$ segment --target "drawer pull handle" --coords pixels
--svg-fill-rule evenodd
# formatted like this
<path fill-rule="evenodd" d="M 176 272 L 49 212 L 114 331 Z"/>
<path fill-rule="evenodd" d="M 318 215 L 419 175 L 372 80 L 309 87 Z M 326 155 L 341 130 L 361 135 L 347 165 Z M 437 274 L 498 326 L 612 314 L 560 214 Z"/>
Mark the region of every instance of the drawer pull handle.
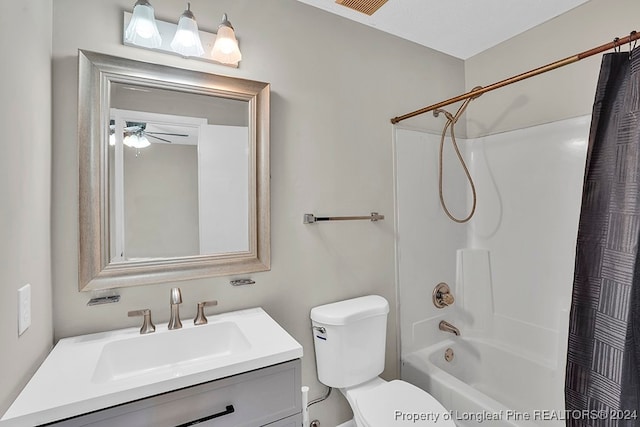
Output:
<path fill-rule="evenodd" d="M 234 413 L 235 411 L 233 405 L 227 405 L 225 410 L 221 412 L 212 415 L 196 420 L 182 424 L 176 427 L 186 427 L 202 423 L 203 422 L 208 421 L 212 419 L 217 418 Z"/>

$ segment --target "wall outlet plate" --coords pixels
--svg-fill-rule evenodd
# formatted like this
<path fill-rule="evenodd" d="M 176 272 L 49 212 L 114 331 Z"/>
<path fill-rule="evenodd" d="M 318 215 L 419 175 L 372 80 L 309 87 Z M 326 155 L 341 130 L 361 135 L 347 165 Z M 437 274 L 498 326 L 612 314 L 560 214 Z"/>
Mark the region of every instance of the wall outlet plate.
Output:
<path fill-rule="evenodd" d="M 18 336 L 22 335 L 31 324 L 31 286 L 29 283 L 18 289 Z"/>

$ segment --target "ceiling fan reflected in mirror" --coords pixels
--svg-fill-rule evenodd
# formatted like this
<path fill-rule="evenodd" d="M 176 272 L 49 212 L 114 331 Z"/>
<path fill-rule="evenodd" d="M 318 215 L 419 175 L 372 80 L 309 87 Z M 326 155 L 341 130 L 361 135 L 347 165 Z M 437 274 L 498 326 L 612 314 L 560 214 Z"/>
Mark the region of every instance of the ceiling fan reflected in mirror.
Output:
<path fill-rule="evenodd" d="M 147 130 L 147 123 L 139 122 L 130 122 L 125 122 L 123 144 L 129 147 L 138 149 L 147 147 L 151 145 L 151 143 L 148 138 L 153 138 L 162 142 L 171 144 L 174 142 L 165 137 L 171 137 L 186 138 L 190 136 L 188 134 L 152 131 Z M 110 120 L 110 126 L 109 143 L 111 146 L 115 146 L 115 120 Z M 157 136 L 162 135 L 163 137 Z"/>

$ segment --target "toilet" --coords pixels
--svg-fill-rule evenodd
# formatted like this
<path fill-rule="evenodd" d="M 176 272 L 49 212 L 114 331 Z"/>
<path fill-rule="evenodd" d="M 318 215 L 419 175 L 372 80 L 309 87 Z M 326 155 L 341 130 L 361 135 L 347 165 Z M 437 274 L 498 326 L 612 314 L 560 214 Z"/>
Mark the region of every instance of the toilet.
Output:
<path fill-rule="evenodd" d="M 445 427 L 455 427 L 450 414 L 434 397 L 419 388 L 401 380 L 386 381 L 377 376 L 384 370 L 387 315 L 389 311 L 388 302 L 382 296 L 371 295 L 314 307 L 311 311 L 312 326 L 318 377 L 321 382 L 330 387 L 338 388 L 346 397 L 354 414 L 354 422 L 357 427 L 387 427 L 407 425 L 417 426 L 430 425 Z"/>

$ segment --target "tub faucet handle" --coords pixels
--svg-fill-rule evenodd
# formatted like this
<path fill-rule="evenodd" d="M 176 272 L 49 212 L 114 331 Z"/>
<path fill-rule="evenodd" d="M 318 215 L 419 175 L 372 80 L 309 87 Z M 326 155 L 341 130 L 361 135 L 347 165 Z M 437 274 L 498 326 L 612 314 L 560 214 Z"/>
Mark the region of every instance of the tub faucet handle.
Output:
<path fill-rule="evenodd" d="M 452 294 L 450 293 L 445 293 L 441 294 L 441 296 L 442 301 L 447 305 L 451 305 L 453 304 L 455 300 Z"/>
<path fill-rule="evenodd" d="M 143 322 L 142 326 L 140 330 L 140 334 L 146 334 L 150 333 L 155 332 L 156 328 L 151 319 L 151 309 L 142 309 L 140 310 L 128 311 L 128 317 L 143 316 Z"/>
<path fill-rule="evenodd" d="M 455 301 L 455 300 L 448 285 L 444 282 L 440 282 L 435 288 L 432 295 L 434 305 L 438 308 L 443 308 L 452 305 Z"/>
<path fill-rule="evenodd" d="M 209 301 L 199 302 L 197 305 L 197 314 L 195 318 L 194 319 L 194 325 L 199 325 L 205 324 L 209 323 L 204 313 L 204 308 L 210 306 L 215 306 L 218 304 L 217 300 L 213 300 Z"/>

